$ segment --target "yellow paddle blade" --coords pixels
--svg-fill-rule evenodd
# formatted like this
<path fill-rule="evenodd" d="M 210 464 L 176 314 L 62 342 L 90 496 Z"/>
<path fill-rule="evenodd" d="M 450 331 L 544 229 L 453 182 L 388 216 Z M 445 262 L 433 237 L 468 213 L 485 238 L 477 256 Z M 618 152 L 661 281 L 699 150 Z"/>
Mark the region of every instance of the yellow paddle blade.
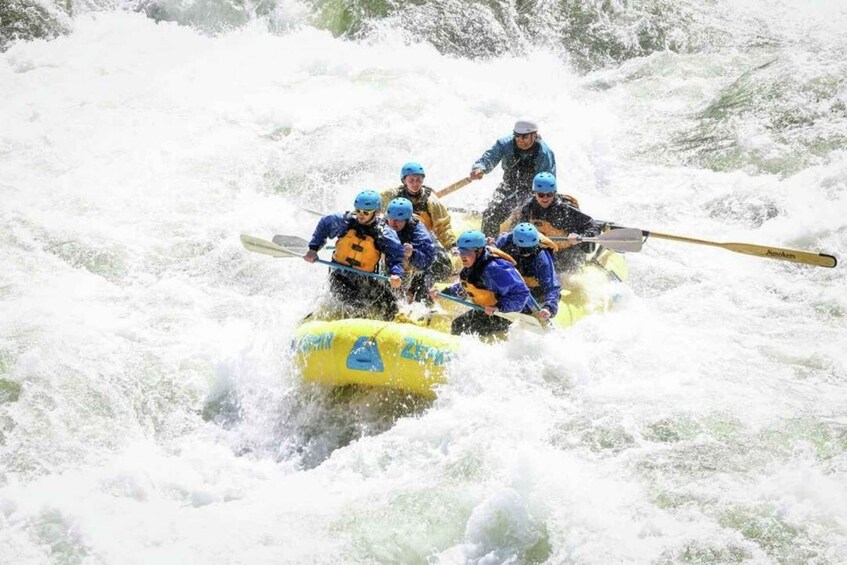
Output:
<path fill-rule="evenodd" d="M 649 231 L 643 231 L 644 236 L 652 236 L 656 238 L 723 248 L 735 252 L 764 258 L 780 260 L 829 268 L 834 268 L 837 264 L 837 258 L 827 254 L 745 243 L 724 243 Z"/>

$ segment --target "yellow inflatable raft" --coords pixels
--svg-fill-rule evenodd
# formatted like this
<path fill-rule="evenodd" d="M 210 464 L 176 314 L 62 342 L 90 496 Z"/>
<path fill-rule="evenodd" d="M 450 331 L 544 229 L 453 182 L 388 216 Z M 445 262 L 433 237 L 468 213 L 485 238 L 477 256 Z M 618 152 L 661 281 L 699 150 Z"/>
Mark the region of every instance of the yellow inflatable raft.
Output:
<path fill-rule="evenodd" d="M 620 283 L 625 283 L 629 280 L 628 268 L 623 255 L 606 249 L 601 249 L 595 254 L 589 255 L 585 264 L 578 273 L 569 276 L 563 281 L 558 313 L 553 319 L 554 325 L 561 329 L 571 326 L 580 319 L 589 314 L 607 312 L 619 298 L 621 289 Z"/>
<path fill-rule="evenodd" d="M 327 321 L 308 321 L 297 327 L 291 341 L 292 356 L 305 381 L 339 386 L 351 384 L 395 388 L 428 397 L 434 397 L 433 386 L 446 382 L 449 362 L 459 349 L 459 339 L 449 334 L 451 320 L 468 309 L 448 301 L 441 301 L 445 311 L 430 318 L 417 318 L 413 324 L 403 321 L 389 322 L 358 318 Z M 566 328 L 588 314 L 606 311 L 612 306 L 620 289 L 616 283 L 628 279 L 626 263 L 622 255 L 603 249 L 593 257 L 589 257 L 583 268 L 567 280 L 554 325 L 559 328 Z"/>
<path fill-rule="evenodd" d="M 337 385 L 352 384 L 395 388 L 428 397 L 434 397 L 433 386 L 445 382 L 448 363 L 458 349 L 458 337 L 409 323 L 389 322 L 357 318 L 332 321 L 309 321 L 298 327 L 291 341 L 293 359 L 306 381 Z"/>

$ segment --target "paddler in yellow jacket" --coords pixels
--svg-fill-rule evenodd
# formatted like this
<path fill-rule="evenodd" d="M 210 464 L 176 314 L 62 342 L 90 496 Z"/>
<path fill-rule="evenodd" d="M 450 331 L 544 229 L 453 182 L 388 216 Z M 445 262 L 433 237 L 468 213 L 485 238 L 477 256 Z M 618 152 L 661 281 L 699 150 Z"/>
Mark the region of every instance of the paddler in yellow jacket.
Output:
<path fill-rule="evenodd" d="M 313 263 L 318 257 L 318 251 L 324 246 L 328 239 L 337 238 L 336 247 L 332 258 L 333 262 L 367 273 L 376 273 L 381 259 L 384 255 L 390 286 L 397 289 L 402 285 L 404 249 L 396 234 L 379 214 L 381 203 L 380 195 L 372 190 L 365 190 L 358 194 L 354 202 L 355 211 L 324 216 L 318 223 L 309 245 L 309 250 L 304 256 L 305 261 Z M 348 315 L 367 317 L 372 313 L 385 320 L 393 320 L 398 311 L 395 297 L 385 283 L 381 280 L 341 269 L 330 269 L 330 291 L 349 310 Z"/>
<path fill-rule="evenodd" d="M 459 274 L 460 282 L 447 288 L 442 292 L 453 296 L 466 297 L 485 310 L 471 310 L 457 317 L 452 323 L 451 332 L 455 335 L 466 333 L 488 335 L 506 330 L 512 322 L 507 319 L 492 315 L 496 312 L 521 312 L 526 306 L 530 297 L 530 290 L 517 270 L 511 257 L 495 248 L 486 248 L 486 237 L 479 230 L 467 230 L 460 235 L 457 242 L 463 267 Z M 436 293 L 434 288 L 429 293 L 434 298 Z"/>
<path fill-rule="evenodd" d="M 412 202 L 414 215 L 418 217 L 435 240 L 435 257 L 432 269 L 433 275 L 437 281 L 445 281 L 451 276 L 453 268 L 450 253 L 456 245 L 456 238 L 452 229 L 451 218 L 447 209 L 437 196 L 432 188 L 423 184 L 425 173 L 423 166 L 414 162 L 409 162 L 402 166 L 400 174 L 402 184 L 398 187 L 386 190 L 381 193 L 383 208 L 387 206 L 389 202 L 399 197 L 405 198 Z"/>

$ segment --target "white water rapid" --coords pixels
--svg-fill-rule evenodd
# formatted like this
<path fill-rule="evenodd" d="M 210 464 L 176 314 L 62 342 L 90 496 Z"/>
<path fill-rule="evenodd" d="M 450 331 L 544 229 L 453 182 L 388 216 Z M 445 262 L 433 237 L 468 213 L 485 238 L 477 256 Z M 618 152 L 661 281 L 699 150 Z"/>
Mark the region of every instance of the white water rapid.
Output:
<path fill-rule="evenodd" d="M 52 40 L 17 41 L 0 55 L 0 563 L 124 564 L 481 563 L 843 563 L 847 554 L 847 219 L 847 16 L 840 2 L 709 2 L 700 17 L 729 22 L 722 48 L 657 52 L 585 72 L 554 48 L 476 60 L 441 54 L 431 44 L 410 42 L 388 24 L 360 41 L 340 39 L 305 22 L 302 6 L 288 1 L 292 25 L 272 33 L 256 21 L 217 36 L 121 10 L 75 15 L 69 33 Z M 842 260 L 836 269 L 811 267 L 653 238 L 628 259 L 632 279 L 616 309 L 555 335 L 518 334 L 506 344 L 488 346 L 468 336 L 436 401 L 424 402 L 378 391 L 329 391 L 302 385 L 288 363 L 289 339 L 296 324 L 326 293 L 325 268 L 245 252 L 238 234 L 310 236 L 317 219 L 301 210 L 344 211 L 360 189 L 393 187 L 406 160 L 425 164 L 427 184 L 439 189 L 467 175 L 473 161 L 522 115 L 534 116 L 558 160 L 558 179 L 592 216 L 629 226 L 707 239 L 823 251 Z M 482 207 L 501 176 L 498 171 L 445 199 L 452 206 Z"/>

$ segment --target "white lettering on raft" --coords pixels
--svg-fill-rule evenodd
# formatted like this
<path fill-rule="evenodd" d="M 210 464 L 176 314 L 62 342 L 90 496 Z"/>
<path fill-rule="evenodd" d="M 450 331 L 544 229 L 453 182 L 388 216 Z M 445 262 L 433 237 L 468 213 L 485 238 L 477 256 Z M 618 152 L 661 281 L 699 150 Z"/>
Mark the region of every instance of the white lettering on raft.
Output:
<path fill-rule="evenodd" d="M 420 340 L 404 337 L 405 345 L 401 353 L 402 358 L 425 363 L 430 362 L 436 366 L 443 365 L 452 358 L 453 352 L 449 350 L 441 349 L 423 344 Z"/>

